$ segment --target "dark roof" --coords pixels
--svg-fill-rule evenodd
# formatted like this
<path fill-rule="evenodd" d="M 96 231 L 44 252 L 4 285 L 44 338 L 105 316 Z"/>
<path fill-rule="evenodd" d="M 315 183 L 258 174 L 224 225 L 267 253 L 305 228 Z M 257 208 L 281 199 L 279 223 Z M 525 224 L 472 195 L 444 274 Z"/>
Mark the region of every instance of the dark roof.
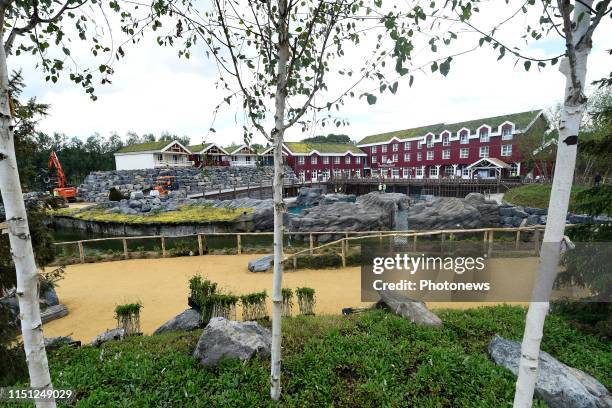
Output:
<path fill-rule="evenodd" d="M 316 150 L 318 152 L 322 154 L 344 154 L 348 152 L 355 154 L 365 154 L 363 151 L 353 144 L 329 143 L 316 143 L 294 142 L 285 142 L 284 145 L 291 153 L 298 154 L 309 154 Z"/>

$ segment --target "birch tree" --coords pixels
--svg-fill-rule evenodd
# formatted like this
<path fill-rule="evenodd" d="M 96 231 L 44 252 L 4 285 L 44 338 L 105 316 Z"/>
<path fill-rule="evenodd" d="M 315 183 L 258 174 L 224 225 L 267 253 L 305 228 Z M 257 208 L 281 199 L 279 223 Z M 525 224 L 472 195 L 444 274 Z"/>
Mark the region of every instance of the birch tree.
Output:
<path fill-rule="evenodd" d="M 45 346 L 38 300 L 38 275 L 19 176 L 14 146 L 13 121 L 13 104 L 10 93 L 8 69 L 8 57 L 15 58 L 28 54 L 36 60 L 37 67 L 49 83 L 55 83 L 65 74 L 95 100 L 95 85 L 109 83 L 113 63 L 124 55 L 123 44 L 115 48 L 110 34 L 111 26 L 107 13 L 118 13 L 118 24 L 125 35 L 125 41 L 136 41 L 144 29 L 154 25 L 155 12 L 147 10 L 136 20 L 129 11 L 121 8 L 117 1 L 79 0 L 0 0 L 0 189 L 5 211 L 12 257 L 16 272 L 16 290 L 20 311 L 21 330 L 31 387 L 46 390 L 52 388 Z M 75 44 L 79 41 L 83 43 L 87 52 L 85 59 L 91 64 L 82 67 L 73 55 L 71 48 L 84 48 Z M 55 407 L 55 401 L 36 401 L 36 406 Z M 134 32 L 133 28 L 135 20 L 140 21 L 140 29 Z M 96 17 L 105 22 L 101 27 L 96 23 Z M 102 63 L 96 62 L 102 57 Z"/>

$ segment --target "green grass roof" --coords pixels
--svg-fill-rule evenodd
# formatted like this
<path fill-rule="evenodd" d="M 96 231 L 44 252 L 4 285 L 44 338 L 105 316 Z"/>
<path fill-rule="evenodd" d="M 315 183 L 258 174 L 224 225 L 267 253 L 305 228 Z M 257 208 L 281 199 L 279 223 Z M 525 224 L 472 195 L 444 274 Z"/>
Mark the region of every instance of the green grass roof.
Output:
<path fill-rule="evenodd" d="M 187 146 L 188 150 L 192 152 L 193 153 L 198 153 L 203 150 L 207 148 L 213 144 L 211 143 L 203 143 L 205 144 L 191 145 Z"/>
<path fill-rule="evenodd" d="M 348 151 L 357 154 L 365 154 L 362 150 L 356 146 L 351 144 L 327 143 L 315 143 L 293 142 L 285 142 L 284 144 L 292 153 L 303 154 L 307 154 L 315 150 L 323 154 L 333 154 L 335 153 L 342 154 Z"/>
<path fill-rule="evenodd" d="M 157 142 L 151 142 L 129 145 L 124 147 L 118 150 L 117 153 L 128 153 L 139 152 L 154 151 L 158 151 L 162 149 L 172 142 L 166 141 L 159 141 Z"/>
<path fill-rule="evenodd" d="M 402 140 L 414 137 L 423 136 L 428 133 L 438 134 L 445 130 L 455 132 L 463 128 L 467 128 L 474 132 L 481 126 L 486 124 L 495 129 L 504 122 L 509 121 L 515 124 L 517 130 L 523 130 L 534 120 L 541 110 L 530 111 L 504 115 L 448 124 L 443 123 L 390 132 L 368 136 L 359 141 L 357 145 L 381 143 L 387 142 L 394 138 Z"/>

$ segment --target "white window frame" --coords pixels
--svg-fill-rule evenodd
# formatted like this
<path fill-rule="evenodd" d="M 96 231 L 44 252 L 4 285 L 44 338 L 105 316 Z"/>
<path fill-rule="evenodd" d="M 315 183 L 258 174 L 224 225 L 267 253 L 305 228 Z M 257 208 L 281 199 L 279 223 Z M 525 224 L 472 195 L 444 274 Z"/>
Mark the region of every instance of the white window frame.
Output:
<path fill-rule="evenodd" d="M 421 166 L 415 168 L 415 176 L 418 177 L 423 177 L 423 167 L 419 167 Z"/>
<path fill-rule="evenodd" d="M 361 173 L 360 169 L 356 169 L 354 175 L 355 173 L 355 177 L 357 178 L 361 178 Z"/>
<path fill-rule="evenodd" d="M 445 176 L 450 176 L 454 175 L 454 168 L 452 166 L 448 165 L 444 167 L 444 172 Z"/>
<path fill-rule="evenodd" d="M 318 164 L 318 157 L 316 156 L 311 156 L 311 161 L 310 159 L 311 164 Z"/>
<path fill-rule="evenodd" d="M 393 152 L 397 152 L 399 149 L 399 145 L 398 143 L 394 143 L 392 146 L 392 150 Z"/>
<path fill-rule="evenodd" d="M 334 164 L 340 164 L 340 156 L 334 156 Z"/>
<path fill-rule="evenodd" d="M 429 172 L 429 176 L 430 178 L 435 177 L 439 177 L 439 171 L 438 167 L 435 166 L 431 166 Z"/>
<path fill-rule="evenodd" d="M 501 153 L 500 151 L 501 156 L 506 157 L 512 156 L 512 144 L 505 144 L 501 145 Z"/>
<path fill-rule="evenodd" d="M 466 167 L 465 166 L 462 170 L 462 177 L 469 177 L 470 173 L 470 169 Z"/>
<path fill-rule="evenodd" d="M 502 140 L 512 140 L 513 136 L 512 129 L 511 127 L 504 127 L 506 128 L 502 128 Z"/>
<path fill-rule="evenodd" d="M 351 158 L 348 154 L 346 157 L 345 155 L 345 164 L 351 164 Z"/>
<path fill-rule="evenodd" d="M 406 141 L 405 143 L 404 141 L 404 149 L 407 150 L 411 150 L 411 143 L 410 141 Z"/>
<path fill-rule="evenodd" d="M 386 155 L 382 155 L 381 158 L 381 162 L 383 163 L 387 163 L 387 157 Z"/>
<path fill-rule="evenodd" d="M 467 133 L 461 133 L 460 136 L 460 144 L 468 144 L 469 142 L 469 134 Z"/>
<path fill-rule="evenodd" d="M 317 175 L 317 170 L 312 170 L 311 173 L 311 180 L 312 180 L 316 181 L 317 179 L 318 173 Z"/>
<path fill-rule="evenodd" d="M 411 160 L 411 154 L 409 153 L 405 153 L 404 156 L 404 162 L 410 162 Z"/>
<path fill-rule="evenodd" d="M 386 151 L 387 153 L 387 145 L 382 145 L 381 150 L 381 152 L 385 153 Z"/>
<path fill-rule="evenodd" d="M 327 156 L 323 156 L 322 159 L 322 163 L 325 164 L 329 164 L 329 157 Z"/>
<path fill-rule="evenodd" d="M 378 161 L 377 156 L 372 156 L 372 160 L 371 158 L 372 163 L 377 163 Z"/>
<path fill-rule="evenodd" d="M 398 168 L 395 168 L 391 170 L 391 175 L 393 179 L 399 179 L 400 177 L 400 172 Z"/>
<path fill-rule="evenodd" d="M 431 136 L 426 138 L 426 144 L 427 148 L 432 148 L 434 144 L 433 137 Z"/>
<path fill-rule="evenodd" d="M 361 158 L 362 157 L 359 156 L 355 157 L 355 164 L 361 164 Z"/>
<path fill-rule="evenodd" d="M 489 146 L 481 146 L 479 149 L 479 157 L 482 158 L 488 158 L 490 153 Z"/>
<path fill-rule="evenodd" d="M 422 161 L 422 154 L 423 153 L 419 152 L 417 154 L 417 161 Z"/>
<path fill-rule="evenodd" d="M 450 144 L 450 139 L 448 135 L 444 135 L 442 138 L 442 142 L 443 146 L 449 146 Z"/>
<path fill-rule="evenodd" d="M 490 132 L 488 128 L 483 128 L 479 130 L 479 139 L 481 143 L 488 143 L 490 140 Z"/>
<path fill-rule="evenodd" d="M 467 148 L 461 148 L 460 151 L 460 158 L 464 159 L 469 157 L 469 149 Z"/>
<path fill-rule="evenodd" d="M 299 165 L 304 165 L 305 163 L 305 157 L 303 156 L 298 156 L 297 161 Z M 232 157 L 232 162 L 233 160 L 233 155 Z"/>
<path fill-rule="evenodd" d="M 450 160 L 450 149 L 447 149 L 442 151 L 442 159 L 448 160 L 449 158 Z"/>
<path fill-rule="evenodd" d="M 426 157 L 428 161 L 434 160 L 434 151 L 427 151 L 427 155 Z"/>
<path fill-rule="evenodd" d="M 392 157 L 392 162 L 397 163 L 399 160 L 399 155 L 397 154 L 393 154 Z"/>
<path fill-rule="evenodd" d="M 404 179 L 408 179 L 410 176 L 410 169 L 408 168 L 403 168 L 402 171 L 402 175 Z"/>
<path fill-rule="evenodd" d="M 377 153 L 377 146 L 372 146 L 371 149 L 371 153 Z"/>

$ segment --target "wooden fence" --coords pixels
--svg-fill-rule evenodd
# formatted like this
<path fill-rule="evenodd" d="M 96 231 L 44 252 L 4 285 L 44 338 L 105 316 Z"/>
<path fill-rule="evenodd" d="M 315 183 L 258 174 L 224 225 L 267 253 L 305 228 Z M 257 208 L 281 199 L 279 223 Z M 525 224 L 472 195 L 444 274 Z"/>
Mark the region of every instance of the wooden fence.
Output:
<path fill-rule="evenodd" d="M 461 234 L 482 234 L 483 248 L 490 254 L 495 233 L 515 233 L 515 246 L 518 250 L 522 233 L 533 233 L 534 241 L 534 254 L 539 254 L 541 232 L 545 227 L 539 226 L 507 228 L 500 227 L 490 228 L 466 229 L 455 229 L 428 231 L 418 231 L 414 230 L 402 231 L 338 231 L 332 232 L 328 231 L 314 232 L 285 232 L 284 237 L 308 236 L 308 248 L 285 256 L 284 261 L 293 260 L 295 266 L 298 256 L 306 254 L 312 255 L 319 250 L 336 246 L 341 246 L 339 254 L 342 260 L 342 265 L 346 267 L 346 259 L 350 243 L 359 240 L 377 238 L 381 240 L 386 237 L 411 237 L 413 241 L 413 247 L 416 251 L 418 237 L 440 236 L 442 242 L 448 237 L 454 237 Z M 53 244 L 59 247 L 76 246 L 81 264 L 85 262 L 85 244 L 106 241 L 121 241 L 123 245 L 123 259 L 129 259 L 129 240 L 160 240 L 162 257 L 168 257 L 168 252 L 166 244 L 168 239 L 187 238 L 191 237 L 197 239 L 198 249 L 198 255 L 204 255 L 208 236 L 235 236 L 236 254 L 242 254 L 243 250 L 242 238 L 248 236 L 272 236 L 274 232 L 245 232 L 243 233 L 203 233 L 167 236 L 152 235 L 148 236 L 110 237 L 73 241 L 58 242 Z M 315 246 L 315 238 L 319 235 L 343 236 L 343 238 L 317 246 Z"/>

